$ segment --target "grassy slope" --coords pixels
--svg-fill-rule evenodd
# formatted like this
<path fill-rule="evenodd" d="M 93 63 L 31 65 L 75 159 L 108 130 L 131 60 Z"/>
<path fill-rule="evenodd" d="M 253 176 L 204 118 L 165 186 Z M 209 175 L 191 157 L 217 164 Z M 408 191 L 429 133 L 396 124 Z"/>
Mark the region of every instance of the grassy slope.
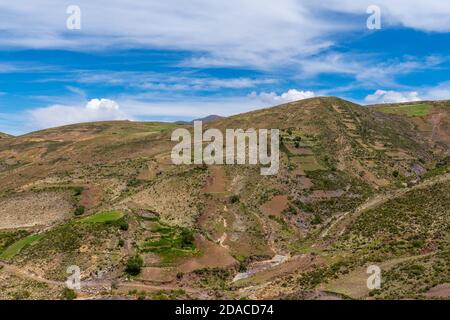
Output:
<path fill-rule="evenodd" d="M 36 235 L 31 235 L 24 238 L 14 243 L 7 248 L 1 253 L 0 258 L 0 259 L 5 260 L 10 260 L 22 250 L 28 246 L 30 246 L 41 239 L 43 235 L 39 234 L 34 234 Z"/>
<path fill-rule="evenodd" d="M 448 235 L 450 223 L 449 209 L 450 205 L 449 181 L 424 188 L 413 190 L 398 198 L 393 199 L 375 208 L 366 211 L 359 215 L 331 245 L 330 250 L 333 256 L 341 256 L 340 260 L 327 267 L 313 272 L 300 283 L 313 283 L 313 287 L 320 284 L 327 290 L 341 293 L 354 298 L 362 298 L 370 295 L 379 298 L 387 298 L 391 299 L 423 297 L 427 290 L 436 285 L 449 282 L 448 274 L 445 270 L 449 269 L 448 250 L 450 243 L 450 239 Z M 382 270 L 382 289 L 371 292 L 364 286 L 367 278 L 366 267 L 372 264 L 379 265 Z"/>
<path fill-rule="evenodd" d="M 122 212 L 114 211 L 110 211 L 108 212 L 102 212 L 82 219 L 78 222 L 85 223 L 102 223 L 116 221 L 123 217 L 123 213 Z"/>

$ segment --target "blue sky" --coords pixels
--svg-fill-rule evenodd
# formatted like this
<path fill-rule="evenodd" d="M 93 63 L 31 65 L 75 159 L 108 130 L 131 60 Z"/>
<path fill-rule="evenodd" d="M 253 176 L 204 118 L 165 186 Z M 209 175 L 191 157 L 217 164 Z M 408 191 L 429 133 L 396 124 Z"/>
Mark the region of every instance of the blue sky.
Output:
<path fill-rule="evenodd" d="M 270 0 L 212 1 L 203 0 L 131 1 L 69 1 L 44 0 L 12 2 L 0 0 L 0 131 L 15 134 L 71 123 L 102 120 L 187 120 L 211 114 L 229 115 L 300 99 L 324 95 L 333 95 L 364 104 L 432 99 L 450 99 L 450 3 L 443 1 L 370 1 L 330 0 L 320 1 Z M 81 29 L 67 29 L 67 7 L 74 4 L 80 8 Z M 381 29 L 369 30 L 366 23 L 371 14 L 366 12 L 368 5 L 377 5 L 380 9 Z"/>

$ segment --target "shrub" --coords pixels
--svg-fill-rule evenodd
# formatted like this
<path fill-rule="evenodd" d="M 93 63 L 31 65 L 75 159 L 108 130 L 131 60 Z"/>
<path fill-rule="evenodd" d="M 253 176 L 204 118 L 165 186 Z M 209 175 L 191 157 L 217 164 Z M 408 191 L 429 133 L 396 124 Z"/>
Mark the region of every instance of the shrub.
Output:
<path fill-rule="evenodd" d="M 66 300 L 74 300 L 77 296 L 74 290 L 70 289 L 66 287 L 65 287 L 62 293 L 63 299 Z"/>
<path fill-rule="evenodd" d="M 181 244 L 183 248 L 189 248 L 193 246 L 194 244 L 194 236 L 192 231 L 188 229 L 183 229 L 181 233 Z"/>
<path fill-rule="evenodd" d="M 140 183 L 141 182 L 137 179 L 135 178 L 131 178 L 133 179 L 128 180 L 127 185 L 129 187 L 135 187 L 139 185 Z"/>
<path fill-rule="evenodd" d="M 85 211 L 85 207 L 83 206 L 78 206 L 75 210 L 74 214 L 77 216 L 83 215 Z"/>
<path fill-rule="evenodd" d="M 295 215 L 297 212 L 296 208 L 290 205 L 289 207 L 283 210 L 283 214 L 286 215 Z"/>
<path fill-rule="evenodd" d="M 238 195 L 232 195 L 230 198 L 230 202 L 232 203 L 236 203 L 240 201 L 238 200 L 240 200 Z"/>
<path fill-rule="evenodd" d="M 73 187 L 72 189 L 74 192 L 74 196 L 78 196 L 82 194 L 80 193 L 82 193 L 84 188 L 82 187 L 76 186 L 78 187 Z"/>
<path fill-rule="evenodd" d="M 314 226 L 315 225 L 322 223 L 322 220 L 320 216 L 316 214 L 316 216 L 315 214 L 311 222 Z"/>
<path fill-rule="evenodd" d="M 130 275 L 135 276 L 139 274 L 143 265 L 143 260 L 139 255 L 135 255 L 135 256 L 129 258 L 127 262 L 125 271 Z"/>
<path fill-rule="evenodd" d="M 116 225 L 118 226 L 120 230 L 124 231 L 128 230 L 129 226 L 129 225 L 125 218 L 122 218 L 116 221 Z"/>

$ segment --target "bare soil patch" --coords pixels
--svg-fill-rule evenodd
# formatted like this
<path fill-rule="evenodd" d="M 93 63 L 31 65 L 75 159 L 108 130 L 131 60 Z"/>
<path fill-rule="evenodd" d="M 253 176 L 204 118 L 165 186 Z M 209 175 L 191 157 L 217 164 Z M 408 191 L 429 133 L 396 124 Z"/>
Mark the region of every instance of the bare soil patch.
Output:
<path fill-rule="evenodd" d="M 209 193 L 216 193 L 225 192 L 226 190 L 226 179 L 225 172 L 223 166 L 209 166 L 208 168 L 209 172 L 209 176 L 206 178 L 206 182 L 204 188 L 204 192 Z"/>
<path fill-rule="evenodd" d="M 97 186 L 91 186 L 82 191 L 80 202 L 81 205 L 89 209 L 92 208 L 96 207 L 100 205 L 102 201 L 103 192 L 101 188 Z"/>
<path fill-rule="evenodd" d="M 222 268 L 231 267 L 237 264 L 237 262 L 230 254 L 228 250 L 206 239 L 202 236 L 197 236 L 195 240 L 197 248 L 201 251 L 202 255 L 191 259 L 187 261 L 182 264 L 177 268 L 179 271 L 187 273 L 198 269 L 209 268 L 216 268 L 214 267 Z"/>
<path fill-rule="evenodd" d="M 0 229 L 28 228 L 38 226 L 47 226 L 71 216 L 73 211 L 73 206 L 70 194 L 61 192 L 41 192 L 37 193 L 26 193 L 0 200 Z"/>
<path fill-rule="evenodd" d="M 170 282 L 176 279 L 176 272 L 171 268 L 146 267 L 144 267 L 141 272 L 141 273 L 138 278 L 138 280 L 155 282 L 164 283 Z"/>
<path fill-rule="evenodd" d="M 268 215 L 281 216 L 282 212 L 288 207 L 288 197 L 285 195 L 279 195 L 275 196 L 270 200 L 263 204 L 260 208 L 262 212 Z"/>
<path fill-rule="evenodd" d="M 450 283 L 444 283 L 446 284 L 441 284 L 434 287 L 429 290 L 426 294 L 427 297 L 437 297 L 446 298 L 450 297 Z"/>

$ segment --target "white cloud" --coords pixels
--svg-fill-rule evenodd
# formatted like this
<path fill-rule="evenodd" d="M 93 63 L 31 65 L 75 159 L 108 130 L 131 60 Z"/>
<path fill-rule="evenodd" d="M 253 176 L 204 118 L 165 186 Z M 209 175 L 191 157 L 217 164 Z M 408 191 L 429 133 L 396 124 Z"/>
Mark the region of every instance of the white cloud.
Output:
<path fill-rule="evenodd" d="M 450 99 L 450 81 L 446 82 L 444 82 L 434 87 L 426 88 L 428 89 L 424 90 L 424 95 L 425 99 L 430 100 L 443 100 Z"/>
<path fill-rule="evenodd" d="M 97 111 L 106 112 L 114 112 L 119 110 L 119 106 L 115 101 L 107 99 L 91 99 L 86 105 L 86 109 Z"/>
<path fill-rule="evenodd" d="M 262 92 L 258 94 L 256 92 L 252 92 L 249 96 L 250 98 L 258 100 L 264 104 L 272 106 L 274 105 L 286 103 L 299 100 L 315 97 L 315 93 L 311 91 L 299 91 L 295 89 L 289 89 L 288 91 L 283 93 L 279 95 L 274 92 Z"/>
<path fill-rule="evenodd" d="M 309 55 L 333 44 L 324 35 L 337 32 L 346 26 L 329 24 L 326 19 L 312 13 L 310 8 L 304 3 L 294 0 L 243 0 L 214 1 L 204 0 L 194 0 L 187 2 L 183 0 L 160 1 L 156 0 L 143 1 L 139 0 L 120 1 L 100 0 L 96 1 L 78 0 L 77 5 L 81 8 L 82 30 L 67 31 L 65 21 L 68 17 L 65 6 L 53 0 L 40 0 L 38 5 L 31 6 L 27 3 L 1 1 L 0 6 L 0 30 L 4 30 L 0 39 L 0 45 L 39 48 L 56 48 L 84 50 L 101 50 L 116 47 L 180 49 L 195 52 L 194 58 L 190 61 L 198 66 L 214 64 L 225 65 L 249 65 L 267 68 L 277 64 L 289 63 L 295 57 Z"/>
<path fill-rule="evenodd" d="M 366 32 L 365 21 L 367 6 L 374 4 L 372 0 L 326 0 L 320 1 L 274 0 L 232 0 L 224 1 L 194 0 L 187 2 L 183 0 L 160 1 L 156 0 L 136 0 L 120 1 L 100 0 L 94 1 L 78 0 L 77 5 L 81 8 L 82 30 L 66 30 L 66 6 L 55 0 L 40 0 L 38 5 L 30 5 L 29 1 L 0 1 L 0 45 L 33 48 L 55 48 L 83 50 L 103 50 L 116 47 L 179 49 L 194 52 L 193 57 L 188 58 L 185 64 L 199 66 L 221 66 L 248 65 L 261 68 L 292 64 L 312 56 L 333 45 L 335 36 L 351 32 Z M 450 32 L 450 2 L 441 0 L 379 0 L 375 3 L 381 7 L 382 26 L 399 25 L 426 31 Z M 352 15 L 341 17 L 340 13 Z"/>
<path fill-rule="evenodd" d="M 277 83 L 279 80 L 273 78 L 259 77 L 247 77 L 223 78 L 208 76 L 191 72 L 161 73 L 147 71 L 143 72 L 92 70 L 76 70 L 66 75 L 46 77 L 41 78 L 35 81 L 43 83 L 50 82 L 77 82 L 78 84 L 124 86 L 148 90 L 167 91 L 197 91 L 201 90 L 210 91 L 221 89 L 242 89 L 251 88 L 263 85 Z M 85 91 L 73 86 L 69 85 L 65 88 L 80 96 L 85 96 Z"/>
<path fill-rule="evenodd" d="M 394 1 L 390 0 L 378 0 L 374 2 L 373 0 L 324 0 L 316 3 L 324 8 L 339 12 L 358 14 L 364 12 L 369 5 L 377 5 L 381 8 L 382 28 L 391 25 L 399 25 L 424 31 L 445 32 L 450 31 L 450 2 L 439 0 L 398 0 Z"/>
<path fill-rule="evenodd" d="M 418 101 L 423 100 L 419 97 L 419 93 L 416 91 L 407 92 L 389 91 L 381 90 L 377 90 L 372 94 L 367 95 L 364 101 L 371 104 L 384 103 L 400 103 L 405 102 Z"/>
<path fill-rule="evenodd" d="M 119 105 L 114 101 L 107 99 L 92 99 L 84 106 L 53 105 L 46 107 L 29 110 L 28 114 L 31 124 L 31 126 L 39 128 L 47 128 L 77 123 L 97 121 L 120 120 L 131 119 L 127 114 L 120 110 Z"/>
<path fill-rule="evenodd" d="M 443 57 L 432 55 L 421 58 L 407 57 L 380 62 L 372 62 L 373 57 L 366 55 L 330 53 L 328 54 L 302 61 L 299 63 L 302 71 L 300 77 L 311 77 L 320 74 L 343 74 L 352 76 L 357 80 L 359 85 L 363 85 L 367 88 L 377 88 L 381 86 L 392 86 L 396 85 L 395 78 L 399 76 L 422 70 L 429 70 L 436 67 L 446 60 Z"/>

